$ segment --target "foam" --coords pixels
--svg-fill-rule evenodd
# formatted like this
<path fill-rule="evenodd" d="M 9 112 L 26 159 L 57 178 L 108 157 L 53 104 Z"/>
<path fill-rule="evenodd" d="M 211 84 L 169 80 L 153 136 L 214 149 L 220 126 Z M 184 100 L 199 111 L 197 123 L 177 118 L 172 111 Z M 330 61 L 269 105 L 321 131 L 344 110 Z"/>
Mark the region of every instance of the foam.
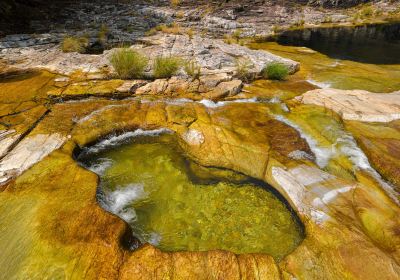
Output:
<path fill-rule="evenodd" d="M 97 153 L 101 151 L 124 143 L 135 137 L 142 136 L 158 136 L 161 134 L 172 134 L 173 132 L 172 130 L 165 128 L 159 128 L 161 129 L 147 130 L 138 129 L 134 131 L 126 132 L 120 135 L 114 135 L 109 137 L 90 147 L 86 148 L 85 147 L 84 153 L 85 155 L 90 154 Z"/>
<path fill-rule="evenodd" d="M 307 79 L 306 81 L 311 84 L 318 87 L 323 89 L 326 88 L 330 88 L 332 86 L 331 83 L 327 82 L 319 82 L 312 79 Z"/>
<path fill-rule="evenodd" d="M 113 162 L 111 159 L 105 158 L 100 158 L 99 161 L 93 164 L 84 167 L 86 167 L 86 168 L 100 176 L 101 175 L 103 175 L 108 168 L 112 166 Z"/>
<path fill-rule="evenodd" d="M 138 200 L 145 198 L 147 195 L 142 184 L 129 184 L 125 186 L 119 187 L 113 191 L 104 191 L 98 195 L 99 202 L 104 209 L 116 215 L 127 222 L 130 223 L 134 222 L 137 218 L 135 210 L 131 207 L 130 207 L 132 203 Z"/>
<path fill-rule="evenodd" d="M 254 103 L 258 102 L 258 99 L 255 97 L 252 98 L 238 99 L 230 101 L 221 101 L 215 102 L 211 100 L 205 99 L 200 100 L 202 101 L 197 101 L 201 104 L 208 108 L 216 108 L 224 106 L 228 104 L 237 103 Z"/>
<path fill-rule="evenodd" d="M 296 130 L 300 135 L 308 144 L 311 150 L 314 154 L 316 163 L 320 168 L 324 168 L 329 162 L 329 161 L 336 152 L 336 150 L 334 146 L 333 146 L 329 148 L 321 147 L 319 146 L 317 141 L 312 137 L 304 132 L 301 127 L 281 115 L 276 115 L 275 118 L 280 121 L 290 126 Z"/>

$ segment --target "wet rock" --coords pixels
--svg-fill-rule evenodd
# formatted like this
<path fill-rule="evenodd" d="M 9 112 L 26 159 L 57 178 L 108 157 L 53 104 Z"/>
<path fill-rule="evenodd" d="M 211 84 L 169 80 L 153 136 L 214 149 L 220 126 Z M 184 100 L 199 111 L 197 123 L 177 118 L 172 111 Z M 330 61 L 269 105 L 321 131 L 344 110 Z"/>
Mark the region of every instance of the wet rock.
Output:
<path fill-rule="evenodd" d="M 101 81 L 103 80 L 94 80 L 96 81 L 79 82 L 73 83 L 64 87 L 60 87 L 47 92 L 47 96 L 54 99 L 61 98 L 65 100 L 81 98 L 90 96 L 103 97 L 110 97 L 119 98 L 128 97 L 134 92 L 136 87 L 137 88 L 147 83 L 144 81 L 133 81 L 111 80 Z"/>
<path fill-rule="evenodd" d="M 33 136 L 24 138 L 17 146 L 0 161 L 0 184 L 3 184 L 7 182 L 11 179 L 19 175 L 30 167 L 36 163 L 40 161 L 54 150 L 59 148 L 64 142 L 66 138 L 58 134 L 51 134 L 49 135 L 39 134 Z"/>
<path fill-rule="evenodd" d="M 345 120 L 355 120 L 367 122 L 389 122 L 400 118 L 400 92 L 394 92 L 390 94 L 384 94 L 375 93 L 359 90 L 349 90 L 327 89 L 316 89 L 308 92 L 296 98 L 296 99 L 305 104 L 311 104 L 323 106 L 336 112 Z"/>
<path fill-rule="evenodd" d="M 234 96 L 239 93 L 240 93 L 242 88 L 243 88 L 243 82 L 240 80 L 231 80 L 233 81 L 219 83 L 213 90 L 208 92 L 204 94 L 202 94 L 205 98 L 213 100 L 223 99 L 222 98 Z"/>

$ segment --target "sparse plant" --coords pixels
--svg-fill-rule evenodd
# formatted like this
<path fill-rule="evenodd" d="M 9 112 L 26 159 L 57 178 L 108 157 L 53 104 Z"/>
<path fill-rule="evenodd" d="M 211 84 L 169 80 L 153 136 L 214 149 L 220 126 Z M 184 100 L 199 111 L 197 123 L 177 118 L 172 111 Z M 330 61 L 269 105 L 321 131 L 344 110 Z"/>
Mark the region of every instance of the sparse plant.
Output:
<path fill-rule="evenodd" d="M 192 77 L 192 80 L 195 80 L 200 78 L 201 72 L 201 67 L 196 63 L 198 62 L 192 61 L 186 61 L 184 65 L 184 69 L 187 74 L 191 77 Z"/>
<path fill-rule="evenodd" d="M 223 41 L 227 44 L 231 44 L 235 43 L 234 37 L 233 39 L 231 35 L 226 35 L 225 33 Z"/>
<path fill-rule="evenodd" d="M 107 39 L 109 32 L 109 28 L 104 24 L 102 24 L 98 33 L 98 39 L 100 43 L 104 45 L 107 41 Z"/>
<path fill-rule="evenodd" d="M 305 22 L 305 21 L 306 20 L 302 19 L 300 20 L 299 20 L 293 23 L 292 26 L 293 27 L 295 28 L 298 27 L 304 26 Z"/>
<path fill-rule="evenodd" d="M 360 10 L 360 14 L 359 12 L 361 18 L 367 18 L 373 16 L 374 12 L 373 8 L 370 6 L 366 6 L 364 7 Z"/>
<path fill-rule="evenodd" d="M 148 58 L 136 51 L 128 48 L 122 48 L 115 50 L 112 54 L 110 58 L 110 62 L 114 68 L 120 78 L 124 79 L 137 78 L 141 78 L 148 63 Z"/>
<path fill-rule="evenodd" d="M 250 79 L 251 73 L 250 75 L 250 70 L 252 66 L 252 62 L 247 59 L 243 58 L 239 58 L 235 60 L 236 74 L 236 76 L 240 79 L 244 81 L 248 81 Z"/>
<path fill-rule="evenodd" d="M 170 5 L 175 8 L 179 6 L 181 2 L 181 0 L 170 0 Z"/>
<path fill-rule="evenodd" d="M 152 28 L 146 32 L 145 35 L 148 36 L 152 36 L 156 34 L 157 34 L 157 32 L 156 28 Z"/>
<path fill-rule="evenodd" d="M 158 56 L 154 61 L 153 69 L 153 73 L 155 78 L 169 78 L 173 76 L 178 71 L 182 64 L 182 60 L 178 57 L 172 56 L 162 57 L 164 56 Z"/>
<path fill-rule="evenodd" d="M 271 27 L 273 28 L 271 28 L 273 32 L 274 33 L 278 33 L 280 31 L 280 27 L 275 25 L 273 26 Z"/>
<path fill-rule="evenodd" d="M 76 37 L 70 36 L 64 38 L 61 45 L 61 48 L 63 52 L 73 52 L 84 53 L 89 44 L 89 42 L 88 38 L 84 37 Z"/>
<path fill-rule="evenodd" d="M 186 31 L 186 33 L 189 37 L 191 40 L 193 37 L 195 32 L 194 31 L 192 28 L 187 28 Z"/>
<path fill-rule="evenodd" d="M 325 16 L 322 22 L 325 23 L 331 23 L 332 21 L 332 17 L 330 16 Z"/>
<path fill-rule="evenodd" d="M 160 25 L 156 27 L 157 32 L 158 31 L 161 31 L 165 33 L 174 34 L 182 34 L 182 30 L 180 26 L 177 23 L 173 22 L 167 25 Z"/>
<path fill-rule="evenodd" d="M 175 14 L 176 18 L 180 19 L 184 18 L 185 14 L 183 11 L 179 11 Z"/>
<path fill-rule="evenodd" d="M 285 64 L 277 62 L 271 62 L 273 63 L 269 63 L 266 67 L 265 66 L 261 73 L 262 77 L 266 79 L 277 80 L 285 80 L 289 73 L 289 69 L 288 68 Z"/>
<path fill-rule="evenodd" d="M 243 31 L 239 29 L 237 29 L 233 32 L 232 37 L 237 41 L 235 42 L 239 42 L 240 39 L 242 35 Z"/>

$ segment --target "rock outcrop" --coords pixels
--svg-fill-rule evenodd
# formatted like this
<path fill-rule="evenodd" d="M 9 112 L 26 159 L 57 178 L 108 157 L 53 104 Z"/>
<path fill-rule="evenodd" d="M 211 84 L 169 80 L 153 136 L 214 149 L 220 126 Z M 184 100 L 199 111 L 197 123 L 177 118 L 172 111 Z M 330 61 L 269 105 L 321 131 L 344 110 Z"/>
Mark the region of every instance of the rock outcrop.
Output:
<path fill-rule="evenodd" d="M 400 119 L 400 92 L 394 92 L 389 94 L 385 93 L 372 93 L 367 91 L 357 90 L 346 90 L 328 89 L 320 89 L 309 91 L 296 99 L 305 104 L 311 104 L 323 106 L 336 112 L 345 120 L 354 120 L 366 122 L 390 122 L 394 120 Z"/>

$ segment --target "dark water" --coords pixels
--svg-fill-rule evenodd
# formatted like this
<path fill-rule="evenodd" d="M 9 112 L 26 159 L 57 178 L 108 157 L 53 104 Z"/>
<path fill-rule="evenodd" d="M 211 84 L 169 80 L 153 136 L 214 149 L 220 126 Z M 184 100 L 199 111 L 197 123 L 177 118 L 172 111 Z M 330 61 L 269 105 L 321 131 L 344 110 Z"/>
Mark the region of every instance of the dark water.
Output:
<path fill-rule="evenodd" d="M 312 28 L 286 31 L 277 36 L 277 42 L 283 45 L 304 46 L 325 54 L 332 58 L 352 60 L 359 62 L 375 64 L 400 64 L 400 23 L 393 23 L 389 24 L 381 24 L 367 25 L 355 27 Z"/>

